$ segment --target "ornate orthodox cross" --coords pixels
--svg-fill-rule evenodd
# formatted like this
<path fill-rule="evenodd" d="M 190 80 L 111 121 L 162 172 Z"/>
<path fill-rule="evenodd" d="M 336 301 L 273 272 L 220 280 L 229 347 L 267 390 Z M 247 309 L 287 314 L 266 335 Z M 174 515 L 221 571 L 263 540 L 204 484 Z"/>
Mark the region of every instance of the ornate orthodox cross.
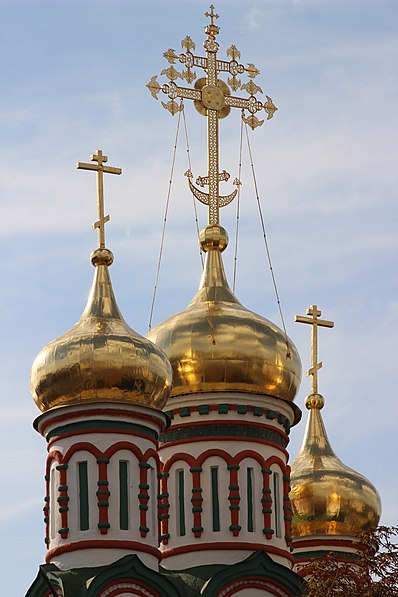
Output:
<path fill-rule="evenodd" d="M 297 315 L 295 317 L 295 322 L 306 323 L 312 325 L 311 334 L 311 368 L 306 372 L 307 376 L 312 375 L 311 394 L 318 394 L 318 371 L 322 366 L 322 362 L 318 362 L 318 326 L 332 328 L 334 327 L 334 322 L 320 319 L 317 318 L 321 315 L 321 310 L 318 310 L 317 305 L 313 305 L 307 309 L 307 314 L 312 317 L 308 317 Z"/>
<path fill-rule="evenodd" d="M 104 216 L 104 202 L 103 179 L 103 172 L 107 173 L 119 175 L 123 172 L 121 168 L 112 167 L 103 165 L 108 161 L 107 156 L 103 155 L 102 150 L 98 150 L 90 157 L 91 161 L 98 163 L 94 164 L 78 162 L 77 169 L 82 169 L 96 171 L 97 173 L 97 197 L 98 219 L 93 225 L 93 229 L 98 229 L 98 236 L 99 248 L 105 248 L 105 225 L 110 219 L 110 215 Z"/>
<path fill-rule="evenodd" d="M 220 29 L 213 21 L 219 18 L 211 4 L 210 11 L 204 14 L 211 19 L 205 30 L 207 37 L 203 44 L 206 51 L 206 57 L 197 56 L 192 53 L 196 45 L 188 35 L 181 43 L 186 52 L 178 55 L 173 49 L 168 49 L 163 55 L 172 66 L 161 71 L 161 75 L 167 75 L 169 83 L 161 85 L 156 81 L 157 77 L 153 76 L 147 86 L 155 100 L 160 90 L 169 97 L 169 101 L 161 104 L 173 115 L 183 109 L 182 99 L 193 100 L 196 108 L 202 115 L 207 116 L 208 138 L 208 176 L 197 178 L 196 183 L 200 186 L 208 186 L 210 191 L 207 195 L 192 184 L 193 175 L 190 171 L 186 172 L 191 191 L 198 200 L 209 206 L 209 224 L 219 224 L 219 209 L 232 201 L 237 193 L 237 189 L 225 196 L 219 196 L 219 182 L 228 180 L 230 176 L 226 171 L 219 173 L 219 147 L 218 120 L 227 116 L 232 108 L 242 109 L 242 118 L 253 130 L 264 123 L 254 115 L 262 109 L 266 111 L 268 121 L 277 109 L 269 96 L 266 96 L 267 101 L 263 103 L 254 96 L 259 93 L 263 90 L 252 81 L 261 72 L 251 63 L 246 66 L 239 63 L 240 53 L 234 44 L 226 51 L 231 61 L 219 60 L 217 54 L 219 47 L 216 37 Z M 174 82 L 178 79 L 185 79 L 189 85 L 197 78 L 193 67 L 204 69 L 206 76 L 198 79 L 193 88 L 181 87 Z M 245 98 L 232 96 L 230 88 L 234 91 L 240 89 L 248 91 L 249 97 Z M 251 79 L 248 83 L 242 84 L 238 76 L 244 73 Z M 219 73 L 229 73 L 228 85 L 219 78 Z M 173 65 L 178 60 L 187 70 L 177 71 Z M 176 98 L 181 98 L 181 104 L 176 103 Z M 239 181 L 235 179 L 234 184 L 238 187 Z M 250 113 L 245 116 L 245 109 Z"/>

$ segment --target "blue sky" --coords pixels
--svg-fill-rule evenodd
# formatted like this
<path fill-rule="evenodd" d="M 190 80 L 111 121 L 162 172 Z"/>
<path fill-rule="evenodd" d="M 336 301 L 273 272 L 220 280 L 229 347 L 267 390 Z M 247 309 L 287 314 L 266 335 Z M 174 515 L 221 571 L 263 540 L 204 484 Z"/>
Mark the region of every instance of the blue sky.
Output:
<path fill-rule="evenodd" d="M 42 511 L 45 442 L 30 426 L 38 412 L 29 395 L 29 370 L 35 354 L 52 339 L 70 328 L 83 311 L 93 273 L 88 256 L 97 243 L 91 224 L 96 218 L 94 175 L 74 169 L 76 161 L 86 161 L 97 147 L 109 155 L 109 164 L 123 168 L 123 175 L 106 179 L 106 210 L 112 215 L 106 231 L 107 243 L 116 256 L 110 272 L 119 305 L 129 324 L 143 334 L 147 329 L 177 119 L 151 98 L 145 84 L 168 65 L 161 54 L 168 48 L 180 49 L 180 41 L 189 33 L 202 53 L 205 2 L 149 1 L 0 1 L 2 32 L 0 41 L 1 277 L 0 309 L 2 314 L 0 451 L 2 459 L 2 484 L 0 518 L 3 539 L 0 559 L 8 595 L 23 595 L 44 558 Z M 384 524 L 396 524 L 396 402 L 397 374 L 395 342 L 397 334 L 397 131 L 398 4 L 392 0 L 251 0 L 218 2 L 221 53 L 234 42 L 242 53 L 242 63 L 254 62 L 262 74 L 255 80 L 280 108 L 273 119 L 254 132 L 251 141 L 270 246 L 288 329 L 301 354 L 305 370 L 309 360 L 309 328 L 292 323 L 313 302 L 321 307 L 324 317 L 336 321 L 334 330 L 321 330 L 320 357 L 325 365 L 320 373 L 320 389 L 326 400 L 324 415 L 331 442 L 340 459 L 372 480 L 382 496 Z M 180 137 L 154 323 L 183 308 L 194 294 L 201 272 L 191 200 L 183 174 L 187 167 L 184 139 Z M 249 308 L 279 322 L 263 244 L 246 151 L 243 162 L 237 296 Z M 206 124 L 190 105 L 186 110 L 194 176 L 206 174 Z M 221 122 L 221 165 L 235 177 L 238 163 L 239 113 Z M 221 218 L 232 239 L 224 261 L 232 282 L 235 205 L 223 209 Z M 304 431 L 304 422 L 292 431 L 291 454 L 297 453 Z M 310 386 L 305 377 L 296 402 L 301 406 Z M 198 205 L 201 226 L 206 222 L 206 209 Z"/>

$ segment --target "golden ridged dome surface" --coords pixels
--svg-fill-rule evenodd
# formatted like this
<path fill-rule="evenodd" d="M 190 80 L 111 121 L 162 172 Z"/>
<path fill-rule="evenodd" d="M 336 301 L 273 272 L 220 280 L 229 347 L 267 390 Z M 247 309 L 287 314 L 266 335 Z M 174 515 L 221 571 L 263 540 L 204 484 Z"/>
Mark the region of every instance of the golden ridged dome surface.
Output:
<path fill-rule="evenodd" d="M 381 511 L 381 499 L 375 487 L 362 475 L 342 463 L 331 447 L 320 411 L 324 402 L 322 396 L 315 394 L 307 397 L 306 406 L 310 411 L 305 436 L 301 449 L 291 465 L 291 488 L 290 497 L 292 509 L 292 538 L 319 535 L 329 535 L 356 536 L 363 531 L 368 531 L 379 523 Z"/>
<path fill-rule="evenodd" d="M 171 391 L 172 372 L 169 361 L 162 350 L 130 328 L 122 317 L 116 302 L 109 275 L 108 267 L 113 261 L 112 253 L 106 249 L 97 249 L 92 255 L 92 261 L 96 268 L 94 279 L 86 307 L 80 319 L 72 329 L 43 348 L 34 361 L 31 372 L 31 393 L 39 409 L 44 412 L 52 408 L 61 406 L 95 402 L 126 402 L 161 409 L 164 405 Z"/>
<path fill-rule="evenodd" d="M 224 271 L 221 253 L 227 245 L 227 233 L 220 225 L 209 225 L 201 233 L 200 239 L 202 248 L 206 253 L 206 262 L 199 290 L 187 308 L 166 320 L 151 330 L 148 337 L 167 354 L 173 369 L 173 385 L 172 396 L 201 392 L 238 391 L 269 395 L 292 402 L 299 388 L 301 377 L 301 362 L 296 347 L 289 341 L 290 356 L 287 352 L 286 336 L 275 324 L 245 308 L 237 299 L 229 288 Z"/>

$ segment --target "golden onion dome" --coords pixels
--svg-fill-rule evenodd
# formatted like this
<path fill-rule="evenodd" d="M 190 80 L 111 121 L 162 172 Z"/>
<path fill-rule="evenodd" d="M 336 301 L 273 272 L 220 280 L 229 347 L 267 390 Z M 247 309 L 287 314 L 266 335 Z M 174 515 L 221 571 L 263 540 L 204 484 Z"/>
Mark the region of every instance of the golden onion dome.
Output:
<path fill-rule="evenodd" d="M 310 412 L 303 444 L 291 467 L 291 487 L 290 498 L 292 509 L 292 538 L 319 535 L 330 535 L 355 536 L 364 531 L 368 531 L 379 523 L 381 511 L 381 499 L 375 487 L 362 475 L 342 463 L 335 454 L 329 442 L 320 411 L 324 404 L 324 398 L 319 394 L 312 394 L 306 398 L 306 405 Z"/>
<path fill-rule="evenodd" d="M 172 372 L 169 361 L 162 350 L 130 328 L 122 317 L 116 302 L 109 275 L 108 266 L 113 262 L 113 254 L 107 249 L 98 248 L 92 253 L 91 260 L 96 269 L 94 279 L 86 307 L 80 319 L 72 329 L 43 348 L 34 361 L 31 372 L 31 393 L 39 409 L 44 412 L 55 407 L 96 402 L 109 402 L 130 403 L 161 409 L 164 405 L 171 391 Z"/>
<path fill-rule="evenodd" d="M 296 348 L 292 342 L 287 340 L 285 334 L 275 324 L 245 308 L 237 299 L 229 288 L 224 271 L 221 253 L 227 246 L 228 238 L 225 229 L 214 223 L 201 230 L 200 239 L 201 247 L 206 253 L 206 263 L 198 292 L 186 309 L 162 322 L 149 333 L 148 337 L 167 354 L 173 368 L 173 385 L 172 396 L 202 392 L 216 392 L 235 391 L 269 395 L 293 402 L 301 381 L 301 362 Z"/>

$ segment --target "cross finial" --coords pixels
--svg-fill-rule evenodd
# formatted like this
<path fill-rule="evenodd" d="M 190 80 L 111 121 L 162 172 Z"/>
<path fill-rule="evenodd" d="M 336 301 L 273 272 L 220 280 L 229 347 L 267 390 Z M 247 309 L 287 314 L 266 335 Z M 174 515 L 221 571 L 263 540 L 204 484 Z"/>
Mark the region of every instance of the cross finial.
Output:
<path fill-rule="evenodd" d="M 207 56 L 198 56 L 194 54 L 195 44 L 188 35 L 181 43 L 185 51 L 179 54 L 170 47 L 163 55 L 171 66 L 161 71 L 161 75 L 167 76 L 169 80 L 165 85 L 159 83 L 154 75 L 147 86 L 155 100 L 160 92 L 168 96 L 170 101 L 161 103 L 173 116 L 183 110 L 182 100 L 192 100 L 199 113 L 207 118 L 208 146 L 208 167 L 206 176 L 200 176 L 195 182 L 201 186 L 208 186 L 208 193 L 204 192 L 195 186 L 191 170 L 187 172 L 189 186 L 196 199 L 209 207 L 209 225 L 219 225 L 219 209 L 229 204 L 237 196 L 237 188 L 225 196 L 219 194 L 219 183 L 229 179 L 229 173 L 219 168 L 219 120 L 227 116 L 234 107 L 242 111 L 242 120 L 254 130 L 265 122 L 255 115 L 263 109 L 267 115 L 267 120 L 271 119 L 277 109 L 268 95 L 265 102 L 261 101 L 255 96 L 263 90 L 252 81 L 260 72 L 253 63 L 244 64 L 240 63 L 240 51 L 232 44 L 226 53 L 228 60 L 218 58 L 219 45 L 216 39 L 220 29 L 213 20 L 220 18 L 211 3 L 210 10 L 204 14 L 211 19 L 204 29 L 208 37 L 203 43 Z M 204 75 L 197 79 L 193 87 L 180 86 L 175 82 L 179 79 L 185 80 L 190 85 L 195 81 L 197 74 L 196 68 L 204 71 Z M 248 97 L 231 95 L 239 89 L 247 92 Z M 246 83 L 242 83 L 241 75 L 246 75 L 250 80 Z M 180 72 L 176 68 L 178 61 L 185 67 Z M 222 76 L 227 76 L 227 81 L 222 80 Z"/>
<path fill-rule="evenodd" d="M 211 21 L 211 26 L 215 25 L 214 24 L 214 18 L 217 19 L 219 18 L 219 15 L 215 13 L 214 12 L 215 7 L 214 6 L 212 3 L 209 8 L 210 8 L 210 12 L 207 11 L 205 14 L 206 17 L 210 17 Z"/>
<path fill-rule="evenodd" d="M 108 160 L 107 156 L 103 154 L 102 150 L 98 149 L 91 157 L 91 161 L 96 162 L 96 164 L 77 162 L 77 169 L 82 169 L 96 171 L 97 173 L 97 198 L 98 220 L 93 225 L 93 229 L 98 229 L 98 241 L 100 250 L 105 248 L 105 223 L 111 219 L 109 215 L 104 216 L 104 202 L 103 179 L 103 172 L 119 175 L 122 173 L 122 169 L 114 167 L 106 166 L 104 165 Z"/>
<path fill-rule="evenodd" d="M 306 323 L 312 325 L 311 334 L 311 367 L 307 372 L 307 376 L 312 376 L 311 390 L 311 394 L 314 395 L 318 394 L 318 371 L 322 366 L 322 362 L 318 362 L 318 326 L 332 328 L 334 327 L 334 322 L 320 319 L 318 319 L 321 314 L 321 312 L 316 305 L 313 305 L 307 309 L 307 314 L 312 317 L 308 317 L 297 315 L 295 317 L 295 322 Z"/>

